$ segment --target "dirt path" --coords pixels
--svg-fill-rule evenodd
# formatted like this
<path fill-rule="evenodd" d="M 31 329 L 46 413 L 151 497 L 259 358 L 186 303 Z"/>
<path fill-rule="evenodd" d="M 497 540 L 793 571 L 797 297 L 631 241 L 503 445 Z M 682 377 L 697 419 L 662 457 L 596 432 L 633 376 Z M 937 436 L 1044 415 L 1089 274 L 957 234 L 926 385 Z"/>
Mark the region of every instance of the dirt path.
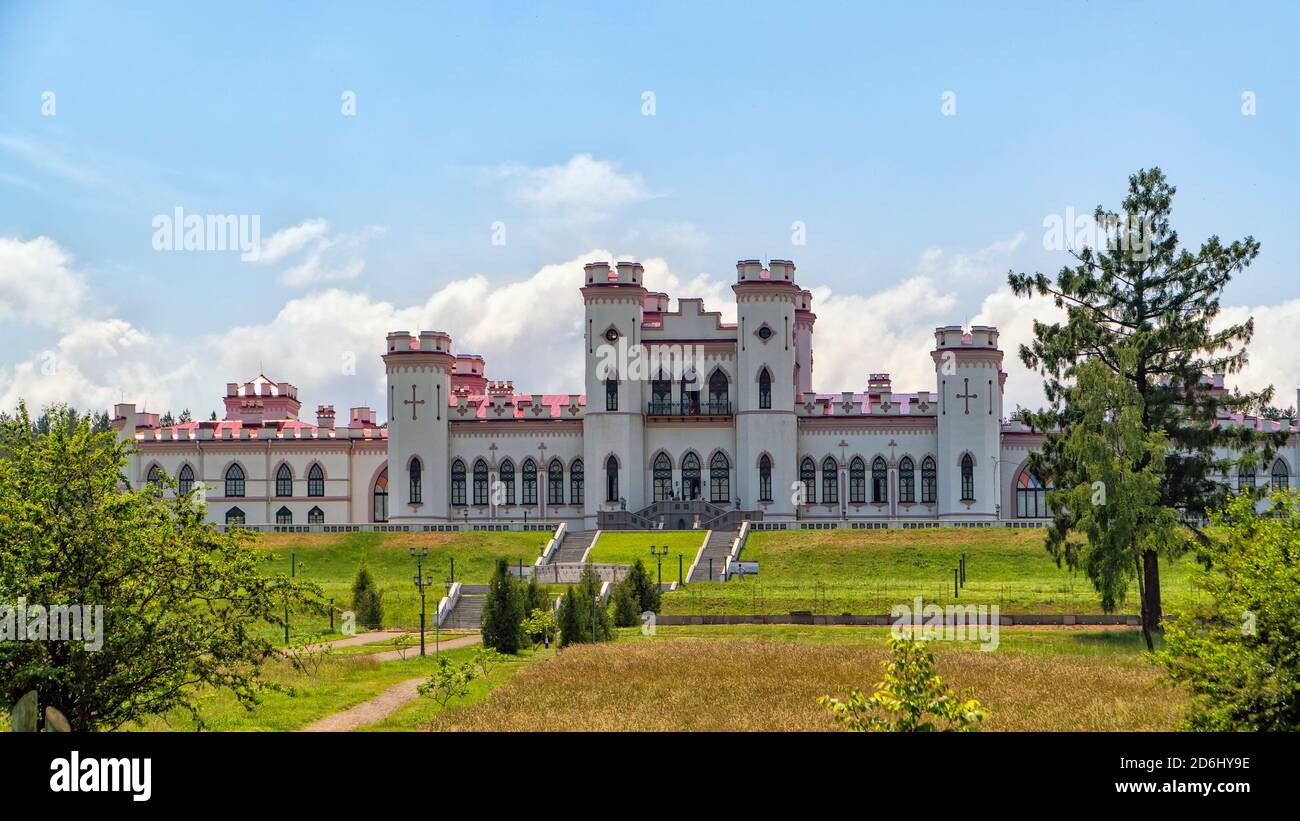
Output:
<path fill-rule="evenodd" d="M 401 707 L 418 697 L 418 688 L 428 677 L 422 676 L 400 682 L 392 686 L 376 697 L 340 712 L 331 714 L 299 730 L 305 732 L 347 732 L 381 721 Z M 441 650 L 449 650 L 472 645 L 481 641 L 481 636 L 477 634 L 441 642 Z M 368 656 L 379 662 L 400 659 L 400 651 L 388 651 Z M 418 653 L 418 647 L 407 651 L 407 658 Z M 432 647 L 428 646 L 425 651 L 432 653 Z"/>

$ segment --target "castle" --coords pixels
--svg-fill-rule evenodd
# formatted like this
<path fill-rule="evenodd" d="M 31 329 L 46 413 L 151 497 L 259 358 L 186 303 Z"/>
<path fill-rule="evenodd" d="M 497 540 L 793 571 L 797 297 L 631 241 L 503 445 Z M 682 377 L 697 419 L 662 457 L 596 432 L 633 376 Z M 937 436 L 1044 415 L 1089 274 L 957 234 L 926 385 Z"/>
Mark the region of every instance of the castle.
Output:
<path fill-rule="evenodd" d="M 727 527 L 748 519 L 755 527 L 826 526 L 1042 525 L 1048 515 L 1044 488 L 1025 468 L 1042 437 L 1003 413 L 1004 372 L 997 328 L 948 326 L 934 330 L 934 387 L 897 393 L 887 373 L 869 374 L 865 389 L 824 395 L 811 391 L 815 316 L 811 293 L 795 284 L 793 262 L 744 260 L 736 265 L 737 323 L 725 323 L 699 299 L 681 298 L 672 312 L 668 294 L 646 289 L 638 262 L 590 263 L 583 269 L 585 392 L 570 394 L 522 394 L 509 381 L 489 380 L 483 357 L 454 351 L 450 335 L 436 331 L 388 333 L 383 358 L 387 374 L 386 425 L 368 408 L 352 408 L 346 427 L 336 427 L 333 406 L 319 406 L 314 425 L 298 419 L 301 406 L 294 386 L 264 377 L 227 385 L 224 420 L 166 426 L 128 403 L 115 406 L 113 427 L 136 444 L 128 478 L 138 487 L 167 473 L 185 493 L 200 488 L 213 523 L 268 528 L 341 528 L 432 529 L 550 527 L 564 521 L 577 529 Z M 1275 430 L 1284 424 L 1294 435 L 1259 481 L 1285 485 L 1300 453 L 1293 425 L 1240 416 L 1220 421 Z M 1254 473 L 1240 473 L 1237 483 L 1256 482 Z"/>

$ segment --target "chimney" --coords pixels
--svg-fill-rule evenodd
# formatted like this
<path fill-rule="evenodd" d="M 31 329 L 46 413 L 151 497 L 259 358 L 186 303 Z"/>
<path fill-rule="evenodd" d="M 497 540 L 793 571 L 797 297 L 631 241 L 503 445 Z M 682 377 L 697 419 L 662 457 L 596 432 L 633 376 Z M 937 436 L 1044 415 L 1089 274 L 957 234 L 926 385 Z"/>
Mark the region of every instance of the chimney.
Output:
<path fill-rule="evenodd" d="M 317 418 L 317 428 L 328 430 L 333 430 L 335 425 L 335 408 L 331 405 L 319 405 L 316 412 Z"/>

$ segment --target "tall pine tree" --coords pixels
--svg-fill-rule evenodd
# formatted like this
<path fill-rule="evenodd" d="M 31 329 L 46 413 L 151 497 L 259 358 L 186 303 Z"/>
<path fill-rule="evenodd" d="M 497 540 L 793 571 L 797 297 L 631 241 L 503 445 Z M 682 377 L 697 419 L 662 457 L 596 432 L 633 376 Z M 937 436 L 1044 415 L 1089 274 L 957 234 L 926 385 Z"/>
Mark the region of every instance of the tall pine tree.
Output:
<path fill-rule="evenodd" d="M 1071 252 L 1078 264 L 1062 268 L 1054 280 L 1043 274 L 1009 274 L 1009 283 L 1016 295 L 1047 297 L 1066 312 L 1066 322 L 1034 323 L 1034 342 L 1019 349 L 1022 362 L 1043 374 L 1048 409 L 1021 415 L 1025 422 L 1046 435 L 1042 451 L 1031 459 L 1030 470 L 1041 479 L 1076 474 L 1064 443 L 1081 414 L 1066 399 L 1077 366 L 1093 358 L 1132 383 L 1142 402 L 1141 427 L 1166 435 L 1169 446 L 1164 455 L 1158 504 L 1179 513 L 1203 541 L 1199 523 L 1223 501 L 1228 489 L 1222 481 L 1232 461 L 1215 455 L 1229 449 L 1241 450 L 1250 463 L 1259 449 L 1267 459 L 1282 437 L 1216 423 L 1222 414 L 1262 409 L 1271 400 L 1272 388 L 1251 394 L 1213 390 L 1202 379 L 1211 373 L 1236 374 L 1247 363 L 1246 347 L 1253 335 L 1253 321 L 1216 327 L 1220 296 L 1233 275 L 1247 268 L 1259 253 L 1259 243 L 1250 236 L 1226 246 L 1214 235 L 1194 253 L 1181 247 L 1169 220 L 1175 190 L 1158 167 L 1133 174 L 1119 214 L 1097 207 L 1093 218 L 1111 231 L 1107 248 L 1081 248 Z M 1158 549 L 1142 550 L 1145 629 L 1155 629 L 1161 617 Z M 1075 521 L 1068 510 L 1057 509 L 1047 548 L 1060 557 Z M 1124 372 L 1118 355 L 1121 348 L 1132 348 L 1136 358 L 1132 372 Z"/>

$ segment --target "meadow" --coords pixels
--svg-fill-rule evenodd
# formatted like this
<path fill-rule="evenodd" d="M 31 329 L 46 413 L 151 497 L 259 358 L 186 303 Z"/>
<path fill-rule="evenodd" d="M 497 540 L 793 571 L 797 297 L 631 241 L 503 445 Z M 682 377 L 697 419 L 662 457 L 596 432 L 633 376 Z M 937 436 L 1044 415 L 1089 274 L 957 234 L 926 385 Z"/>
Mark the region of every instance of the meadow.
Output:
<path fill-rule="evenodd" d="M 681 531 L 635 532 L 603 531 L 588 557 L 588 562 L 630 564 L 640 559 L 653 578 L 659 573 L 660 559 L 650 554 L 652 544 L 661 553 L 666 546 L 668 553 L 662 557 L 662 580 L 666 583 L 678 580 L 680 564 L 682 576 L 688 574 L 691 566 L 704 541 L 706 531 L 685 530 Z"/>

